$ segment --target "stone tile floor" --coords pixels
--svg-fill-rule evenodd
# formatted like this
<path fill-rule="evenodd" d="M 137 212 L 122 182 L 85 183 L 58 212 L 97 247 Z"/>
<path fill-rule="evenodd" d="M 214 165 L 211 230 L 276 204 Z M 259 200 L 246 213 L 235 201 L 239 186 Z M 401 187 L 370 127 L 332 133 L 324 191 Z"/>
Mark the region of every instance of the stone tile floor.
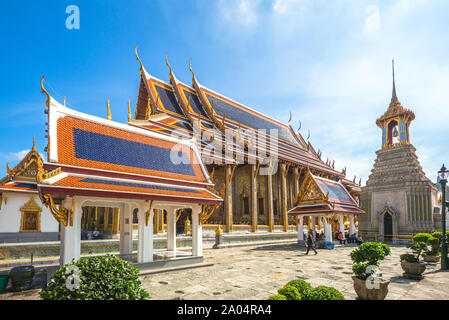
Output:
<path fill-rule="evenodd" d="M 204 251 L 205 262 L 214 264 L 214 266 L 148 275 L 142 277 L 143 287 L 149 292 L 152 299 L 224 299 L 228 300 L 241 299 L 260 299 L 264 300 L 291 279 L 303 279 L 309 282 L 314 286 L 321 285 L 332 286 L 341 291 L 347 299 L 353 300 L 357 297 L 353 288 L 351 262 L 349 254 L 355 247 L 337 247 L 333 250 L 318 250 L 318 256 L 312 252 L 306 257 L 305 249 L 295 244 L 277 244 L 221 249 L 216 250 L 212 249 Z M 387 296 L 387 300 L 422 299 L 449 299 L 449 272 L 439 272 L 440 264 L 428 264 L 424 279 L 420 281 L 410 280 L 402 277 L 403 270 L 400 265 L 399 255 L 407 251 L 406 247 L 392 247 L 392 255 L 385 260 L 381 262 L 381 270 L 384 278 L 390 279 L 389 292 Z M 38 299 L 39 289 L 21 293 L 9 293 L 0 295 L 0 299 Z"/>

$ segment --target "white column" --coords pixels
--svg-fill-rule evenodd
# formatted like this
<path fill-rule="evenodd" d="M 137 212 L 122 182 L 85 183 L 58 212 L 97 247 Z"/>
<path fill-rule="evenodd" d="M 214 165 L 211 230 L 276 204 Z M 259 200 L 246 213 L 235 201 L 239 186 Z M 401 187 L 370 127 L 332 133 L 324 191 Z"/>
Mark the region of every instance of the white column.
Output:
<path fill-rule="evenodd" d="M 298 243 L 303 243 L 304 241 L 304 233 L 303 220 L 303 216 L 301 216 L 299 217 L 298 230 Z"/>
<path fill-rule="evenodd" d="M 139 214 L 138 227 L 138 263 L 153 262 L 153 224 L 154 210 L 151 210 L 148 222 L 148 225 L 146 225 L 146 212 L 145 208 L 140 206 L 138 216 Z"/>
<path fill-rule="evenodd" d="M 120 211 L 120 255 L 131 255 L 133 247 L 132 234 L 132 214 L 133 208 L 129 203 L 125 203 Z"/>
<path fill-rule="evenodd" d="M 203 256 L 202 230 L 202 226 L 199 220 L 199 216 L 201 211 L 201 207 L 198 209 L 192 209 L 192 255 L 195 256 Z"/>
<path fill-rule="evenodd" d="M 174 208 L 170 208 L 168 209 L 167 210 L 167 250 L 170 251 L 176 252 L 176 209 Z"/>
<path fill-rule="evenodd" d="M 356 233 L 356 230 L 354 220 L 354 216 L 352 215 L 349 216 L 350 226 L 350 236 L 351 236 Z"/>
<path fill-rule="evenodd" d="M 81 225 L 82 209 L 80 201 L 75 200 L 74 204 L 73 221 L 73 226 L 70 226 L 70 221 L 68 221 L 67 226 L 61 225 L 61 229 L 60 236 L 61 240 L 60 249 L 60 264 L 61 266 L 72 262 L 72 258 L 76 261 L 80 258 L 81 246 Z M 63 206 L 70 210 L 72 205 L 71 198 L 69 198 L 64 201 Z"/>
<path fill-rule="evenodd" d="M 345 239 L 345 231 L 344 220 L 344 216 L 342 215 L 340 216 L 339 217 L 339 227 L 341 234 L 342 232 L 343 239 Z"/>
<path fill-rule="evenodd" d="M 324 223 L 325 239 L 326 242 L 332 242 L 332 236 L 331 225 L 328 223 L 326 218 L 323 219 Z"/>

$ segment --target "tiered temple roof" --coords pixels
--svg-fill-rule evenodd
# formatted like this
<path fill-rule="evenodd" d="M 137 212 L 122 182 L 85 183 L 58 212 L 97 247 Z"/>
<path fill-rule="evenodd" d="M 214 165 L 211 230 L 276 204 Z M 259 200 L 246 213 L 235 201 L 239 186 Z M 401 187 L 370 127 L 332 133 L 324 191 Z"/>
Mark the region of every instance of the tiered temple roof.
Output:
<path fill-rule="evenodd" d="M 202 163 L 195 145 L 188 141 L 184 141 L 146 130 L 92 116 L 72 110 L 49 98 L 49 120 L 48 124 L 49 140 L 48 150 L 49 160 L 39 169 L 38 182 L 39 191 L 43 195 L 49 194 L 53 197 L 76 196 L 153 200 L 216 205 L 221 203 L 221 198 L 207 189 L 213 187 L 206 169 Z"/>
<path fill-rule="evenodd" d="M 230 129 L 234 134 L 236 143 L 246 148 L 257 139 L 248 131 L 266 130 L 266 134 L 262 134 L 265 140 L 264 144 L 272 156 L 276 154 L 279 160 L 309 168 L 322 174 L 337 179 L 343 179 L 343 183 L 352 191 L 360 193 L 360 184 L 345 178 L 345 171 L 336 171 L 332 162 L 321 159 L 321 151 L 316 151 L 308 140 L 304 139 L 299 131 L 295 132 L 289 124 L 284 124 L 212 90 L 200 84 L 191 68 L 192 76 L 192 85 L 190 86 L 178 80 L 167 60 L 170 71 L 170 83 L 165 82 L 154 77 L 147 72 L 137 54 L 136 49 L 136 57 L 140 63 L 141 78 L 135 114 L 135 118 L 128 122 L 132 125 L 169 135 L 173 134 L 190 139 L 194 133 L 194 127 L 200 125 L 202 132 L 208 131 L 216 137 L 210 140 L 202 138 L 200 142 L 202 146 L 215 143 L 221 143 L 225 140 L 224 129 Z M 245 159 L 253 156 L 259 161 L 264 161 L 262 157 L 245 153 Z M 270 137 L 270 129 L 277 129 L 277 137 Z M 269 142 L 270 138 L 278 143 L 275 149 Z M 235 145 L 225 147 L 236 149 L 236 154 L 240 151 Z M 203 153 L 201 157 L 206 158 L 211 156 Z"/>

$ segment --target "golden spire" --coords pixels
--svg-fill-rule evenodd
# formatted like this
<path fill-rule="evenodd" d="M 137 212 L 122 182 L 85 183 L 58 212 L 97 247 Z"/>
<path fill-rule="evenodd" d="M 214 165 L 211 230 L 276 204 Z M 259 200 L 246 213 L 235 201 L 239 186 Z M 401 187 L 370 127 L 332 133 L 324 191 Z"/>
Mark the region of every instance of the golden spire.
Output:
<path fill-rule="evenodd" d="M 393 83 L 392 100 L 390 101 L 395 102 L 397 102 L 398 101 L 396 93 L 395 85 L 395 81 L 394 66 L 394 58 L 392 61 L 392 69 Z"/>
<path fill-rule="evenodd" d="M 42 89 L 41 93 L 45 93 L 47 97 L 46 104 L 47 107 L 49 107 L 50 103 L 50 96 L 46 89 L 45 89 L 43 85 L 43 81 L 45 78 L 45 74 L 41 79 L 41 91 Z"/>
<path fill-rule="evenodd" d="M 33 136 L 33 142 L 32 151 L 36 151 L 35 144 L 35 136 Z"/>
<path fill-rule="evenodd" d="M 107 119 L 110 120 L 112 119 L 111 112 L 110 113 L 109 99 L 107 102 Z"/>
<path fill-rule="evenodd" d="M 131 120 L 132 115 L 131 114 L 130 104 L 130 100 L 128 100 L 128 122 L 132 121 Z"/>

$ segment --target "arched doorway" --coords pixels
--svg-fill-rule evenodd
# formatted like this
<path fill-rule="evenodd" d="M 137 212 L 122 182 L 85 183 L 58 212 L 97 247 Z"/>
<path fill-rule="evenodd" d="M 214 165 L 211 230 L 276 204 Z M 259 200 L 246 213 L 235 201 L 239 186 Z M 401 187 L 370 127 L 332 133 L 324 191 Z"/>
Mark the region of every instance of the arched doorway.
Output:
<path fill-rule="evenodd" d="M 387 205 L 378 214 L 379 235 L 379 239 L 384 242 L 394 242 L 395 237 L 398 235 L 398 223 L 399 215 L 396 210 L 391 207 Z"/>
<path fill-rule="evenodd" d="M 385 213 L 384 216 L 384 222 L 383 220 L 384 226 L 384 242 L 392 242 L 393 240 L 393 219 L 390 213 Z"/>

